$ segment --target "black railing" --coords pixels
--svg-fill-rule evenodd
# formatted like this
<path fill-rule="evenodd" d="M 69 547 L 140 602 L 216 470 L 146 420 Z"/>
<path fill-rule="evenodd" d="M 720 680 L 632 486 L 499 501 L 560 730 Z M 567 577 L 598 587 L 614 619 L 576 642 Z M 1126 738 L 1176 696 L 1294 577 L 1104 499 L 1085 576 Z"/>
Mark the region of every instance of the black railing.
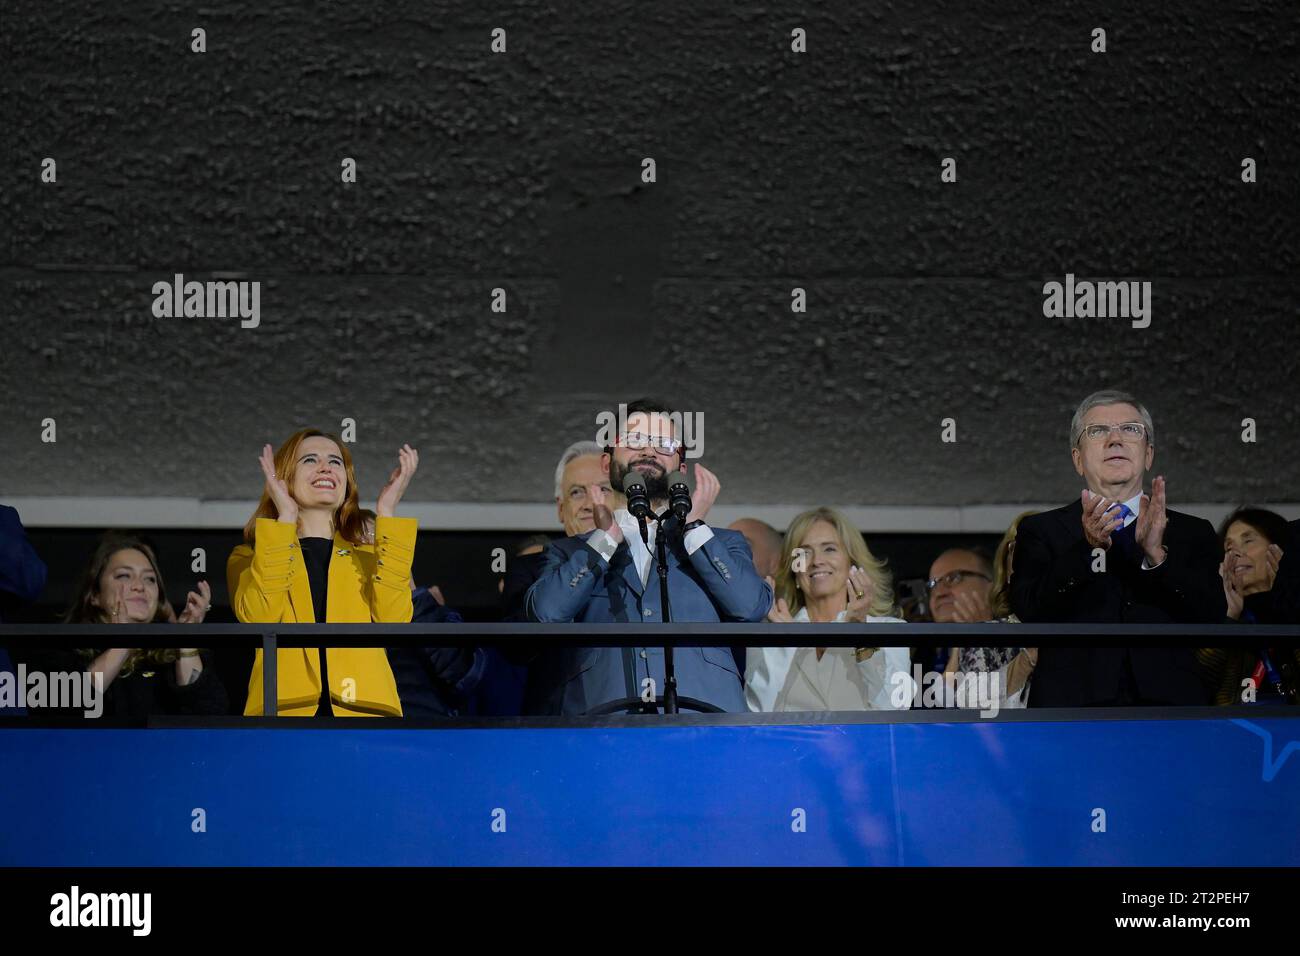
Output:
<path fill-rule="evenodd" d="M 121 646 L 123 637 L 130 633 L 132 646 L 260 647 L 263 651 L 263 714 L 273 716 L 278 712 L 277 651 L 279 647 L 507 646 L 511 644 L 596 647 L 769 646 L 818 646 L 822 647 L 960 645 L 967 646 L 1132 646 L 1259 647 L 1300 643 L 1300 625 L 1055 623 L 1051 624 L 841 624 L 833 628 L 815 624 L 728 623 L 724 624 L 602 624 L 462 623 L 432 624 L 155 624 L 134 626 L 118 624 L 0 624 L 0 648 Z"/>

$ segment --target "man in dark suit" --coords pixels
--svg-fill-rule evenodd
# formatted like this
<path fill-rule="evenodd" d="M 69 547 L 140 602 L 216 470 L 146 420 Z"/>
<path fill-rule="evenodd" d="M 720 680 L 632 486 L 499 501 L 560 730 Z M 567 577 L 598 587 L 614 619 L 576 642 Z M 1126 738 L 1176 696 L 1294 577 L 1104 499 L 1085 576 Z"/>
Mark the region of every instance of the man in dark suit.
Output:
<path fill-rule="evenodd" d="M 666 534 L 669 597 L 673 622 L 763 621 L 772 604 L 772 589 L 757 575 L 748 543 L 740 532 L 709 527 L 704 520 L 721 488 L 717 477 L 697 463 L 695 493 L 685 523 L 669 517 L 660 529 L 651 521 L 649 547 L 642 541 L 637 522 L 623 507 L 611 512 L 599 483 L 588 489 L 594 506 L 595 530 L 553 542 L 545 552 L 543 573 L 527 594 L 529 619 L 542 622 L 663 622 L 663 613 L 656 561 L 656 534 Z M 624 648 L 566 648 L 538 659 L 548 665 L 545 713 L 580 714 L 611 701 L 640 697 L 650 680 L 657 696 L 664 692 L 663 648 L 649 646 Z M 645 400 L 626 405 L 626 425 L 601 458 L 613 488 L 623 488 L 623 476 L 633 468 L 645 478 L 654 513 L 667 511 L 668 473 L 685 469 L 684 452 L 670 412 L 663 403 Z M 727 711 L 746 711 L 741 675 L 729 647 L 681 647 L 673 653 L 679 696 L 698 699 Z"/>
<path fill-rule="evenodd" d="M 1018 529 L 1010 589 L 1012 611 L 1024 622 L 1221 623 L 1226 617 L 1226 603 L 1218 570 L 1222 551 L 1209 521 L 1166 509 L 1166 479 L 1155 477 L 1149 496 L 1143 493 L 1143 480 L 1154 459 L 1154 430 L 1149 412 L 1131 394 L 1103 390 L 1087 397 L 1077 408 L 1070 428 L 1074 469 L 1086 481 L 1080 499 L 1064 507 L 1025 518 Z M 1029 706 L 1059 707 L 1147 704 L 1207 704 L 1208 692 L 1191 648 L 1043 648 L 1033 678 Z"/>

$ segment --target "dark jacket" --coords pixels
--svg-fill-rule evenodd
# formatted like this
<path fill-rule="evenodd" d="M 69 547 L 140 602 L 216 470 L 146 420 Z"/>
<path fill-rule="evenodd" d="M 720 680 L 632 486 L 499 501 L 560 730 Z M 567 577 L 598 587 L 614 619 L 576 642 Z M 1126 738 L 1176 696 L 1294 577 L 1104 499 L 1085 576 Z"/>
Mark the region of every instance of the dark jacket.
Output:
<path fill-rule="evenodd" d="M 546 714 L 557 679 L 554 672 L 563 666 L 560 662 L 562 652 L 529 642 L 522 633 L 519 638 L 496 649 L 495 669 L 496 683 L 510 689 L 512 680 L 517 680 L 523 670 L 522 686 L 518 689 L 517 714 Z M 546 565 L 546 553 L 542 552 L 514 557 L 507 568 L 502 591 L 503 622 L 528 622 L 527 595 L 532 586 L 541 576 Z M 498 701 L 509 700 L 509 695 L 497 694 Z"/>
<path fill-rule="evenodd" d="M 46 584 L 47 568 L 28 540 L 17 511 L 12 507 L 0 505 L 0 623 L 17 605 L 31 603 L 38 599 Z M 12 662 L 5 648 L 0 645 L 0 672 L 13 671 Z M 0 716 L 22 716 L 25 712 L 23 707 L 12 708 L 0 707 Z"/>
<path fill-rule="evenodd" d="M 1242 704 L 1246 681 L 1252 677 L 1261 660 L 1259 649 L 1231 647 L 1227 648 L 1201 648 L 1196 651 L 1197 659 L 1211 685 L 1213 703 L 1222 706 Z M 1260 685 L 1255 688 L 1255 702 L 1294 704 L 1300 699 L 1300 646 L 1270 648 L 1267 654 L 1281 683 L 1280 689 L 1273 685 L 1267 673 Z"/>
<path fill-rule="evenodd" d="M 542 574 L 546 561 L 546 555 L 543 551 L 538 553 L 517 556 L 510 560 L 503 582 L 502 598 L 503 622 L 528 622 L 526 602 L 529 589 Z M 524 658 L 531 656 L 525 653 Z"/>
<path fill-rule="evenodd" d="M 1157 568 L 1143 571 L 1141 553 L 1126 554 L 1114 543 L 1106 554 L 1105 570 L 1093 572 L 1093 553 L 1082 532 L 1082 503 L 1077 500 L 1064 507 L 1025 518 L 1018 528 L 1010 589 L 1011 609 L 1023 622 L 1222 623 L 1227 612 L 1219 568 L 1223 552 L 1208 520 L 1169 510 L 1164 542 L 1168 556 Z M 1208 704 L 1209 690 L 1191 647 L 1071 648 L 1043 647 L 1034 675 L 1029 706 L 1066 707 L 1139 704 Z"/>
<path fill-rule="evenodd" d="M 428 718 L 455 715 L 464 709 L 466 699 L 481 680 L 487 659 L 482 649 L 470 647 L 425 647 L 407 646 L 387 648 L 387 655 L 396 683 L 404 717 Z M 463 619 L 459 613 L 438 603 L 426 588 L 412 594 L 413 606 L 412 624 L 460 623 Z"/>
<path fill-rule="evenodd" d="M 201 649 L 202 672 L 197 680 L 186 686 L 177 685 L 174 662 L 137 661 L 129 674 L 119 674 L 104 691 L 101 718 L 138 720 L 155 716 L 224 716 L 230 713 L 229 699 L 225 687 L 212 664 L 210 652 Z M 37 659 L 28 665 L 52 672 L 82 673 L 93 658 L 84 652 L 62 649 L 33 656 Z M 31 717 L 49 715 L 61 718 L 82 715 L 82 711 L 51 708 L 40 713 L 29 709 Z M 96 648 L 91 653 L 97 656 L 107 648 Z"/>

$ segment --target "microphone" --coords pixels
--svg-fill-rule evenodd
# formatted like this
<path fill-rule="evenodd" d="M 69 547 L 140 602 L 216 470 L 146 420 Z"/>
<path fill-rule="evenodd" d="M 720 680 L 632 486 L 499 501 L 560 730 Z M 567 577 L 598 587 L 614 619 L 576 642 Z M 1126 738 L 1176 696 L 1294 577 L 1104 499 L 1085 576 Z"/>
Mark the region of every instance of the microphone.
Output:
<path fill-rule="evenodd" d="M 642 522 L 651 515 L 651 508 L 646 479 L 642 473 L 633 468 L 629 468 L 622 480 L 622 490 L 626 498 L 628 512 Z"/>
<path fill-rule="evenodd" d="M 680 521 L 684 522 L 689 514 L 692 506 L 693 480 L 689 473 L 673 472 L 667 477 L 669 509 Z"/>

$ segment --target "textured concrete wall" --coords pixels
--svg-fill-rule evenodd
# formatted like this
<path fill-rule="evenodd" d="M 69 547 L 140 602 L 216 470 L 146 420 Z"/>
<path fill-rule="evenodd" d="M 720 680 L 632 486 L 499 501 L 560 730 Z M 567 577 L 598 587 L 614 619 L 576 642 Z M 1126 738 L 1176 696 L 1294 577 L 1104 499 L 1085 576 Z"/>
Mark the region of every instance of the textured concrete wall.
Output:
<path fill-rule="evenodd" d="M 1074 401 L 1097 386 L 1131 387 L 1152 405 L 1172 501 L 1300 500 L 1297 303 L 1300 43 L 1294 2 L 1099 4 L 1063 12 L 1038 3 L 732 4 L 596 2 L 528 3 L 53 4 L 11 0 L 3 16 L 4 230 L 0 494 L 251 496 L 259 491 L 258 449 L 301 425 L 357 420 L 360 477 L 372 497 L 402 440 L 423 452 L 412 500 L 545 500 L 559 449 L 594 432 L 596 411 L 650 389 L 706 416 L 705 456 L 730 501 L 913 505 L 1065 500 L 1078 492 L 1064 437 Z M 259 329 L 228 319 L 153 318 L 151 284 L 179 272 L 202 280 L 223 272 L 263 282 Z M 1065 275 L 1152 280 L 1152 322 L 1043 318 L 1041 283 Z M 808 314 L 789 313 L 794 285 L 808 289 Z M 508 53 L 488 52 L 493 26 L 508 30 Z M 490 289 L 508 289 L 508 313 L 489 312 Z M 939 420 L 957 418 L 958 443 L 941 444 Z M 58 184 L 38 181 L 44 156 L 58 160 Z M 1109 52 L 1090 53 L 1092 27 L 1107 28 Z M 957 158 L 958 183 L 939 182 L 943 156 Z M 342 157 L 357 159 L 358 183 L 339 182 Z M 790 52 L 791 28 L 808 30 L 808 53 Z M 1240 442 L 1240 421 L 1257 419 L 1259 443 Z M 657 159 L 658 183 L 639 182 L 644 156 Z M 208 53 L 189 52 L 193 27 L 206 28 Z M 1244 156 L 1258 161 L 1258 183 L 1240 182 Z M 44 417 L 57 419 L 58 443 L 40 442 Z"/>

